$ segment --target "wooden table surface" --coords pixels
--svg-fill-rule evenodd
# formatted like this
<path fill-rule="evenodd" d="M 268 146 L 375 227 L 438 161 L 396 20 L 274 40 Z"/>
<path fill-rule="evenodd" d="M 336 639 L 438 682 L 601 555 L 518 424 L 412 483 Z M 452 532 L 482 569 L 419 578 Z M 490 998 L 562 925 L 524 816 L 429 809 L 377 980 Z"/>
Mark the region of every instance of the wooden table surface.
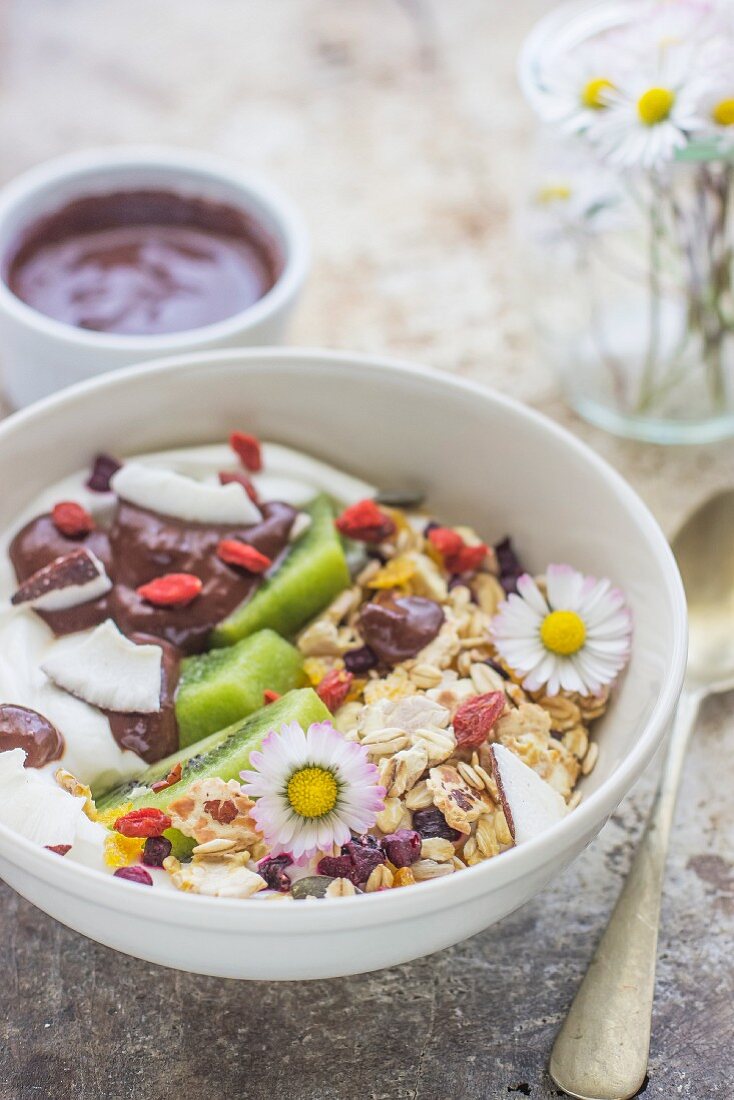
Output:
<path fill-rule="evenodd" d="M 669 451 L 616 441 L 576 421 L 558 402 L 553 381 L 533 347 L 512 215 L 531 141 L 532 120 L 515 86 L 514 59 L 523 34 L 549 5 L 542 0 L 151 0 L 2 0 L 0 50 L 0 176 L 4 179 L 48 156 L 93 144 L 151 140 L 211 149 L 267 174 L 290 191 L 307 215 L 314 236 L 315 266 L 291 342 L 396 354 L 438 366 L 510 392 L 572 427 L 628 477 L 670 531 L 689 507 L 732 477 L 734 445 Z M 0 1100 L 165 1099 L 178 1095 L 308 1100 L 497 1100 L 515 1095 L 544 1100 L 558 1095 L 545 1071 L 551 1042 L 618 891 L 650 800 L 654 776 L 647 775 L 598 839 L 559 881 L 502 924 L 440 955 L 374 975 L 302 985 L 244 984 L 177 973 L 122 956 L 77 936 L 0 886 L 1 1027 Z M 707 707 L 690 756 L 670 862 L 661 933 L 658 991 L 646 1099 L 734 1097 L 731 1036 L 734 1023 L 731 947 L 734 930 L 732 697 Z"/>

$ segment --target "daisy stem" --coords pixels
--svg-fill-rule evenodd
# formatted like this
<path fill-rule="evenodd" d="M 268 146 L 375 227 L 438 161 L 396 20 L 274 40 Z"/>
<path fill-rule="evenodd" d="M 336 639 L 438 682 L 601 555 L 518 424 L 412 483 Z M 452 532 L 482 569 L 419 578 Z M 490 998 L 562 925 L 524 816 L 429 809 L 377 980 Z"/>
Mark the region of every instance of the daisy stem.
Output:
<path fill-rule="evenodd" d="M 660 319 L 660 246 L 662 234 L 662 224 L 660 214 L 661 193 L 656 176 L 651 175 L 651 195 L 649 209 L 649 255 L 648 283 L 649 319 L 648 340 L 636 412 L 642 414 L 648 411 L 653 401 L 655 388 L 655 377 L 658 358 Z"/>

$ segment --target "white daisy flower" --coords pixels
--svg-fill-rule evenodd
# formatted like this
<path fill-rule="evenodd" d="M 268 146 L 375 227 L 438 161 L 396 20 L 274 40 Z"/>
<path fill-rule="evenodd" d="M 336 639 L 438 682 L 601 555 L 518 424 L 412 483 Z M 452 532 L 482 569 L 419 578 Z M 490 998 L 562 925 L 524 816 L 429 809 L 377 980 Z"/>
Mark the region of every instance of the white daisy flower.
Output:
<path fill-rule="evenodd" d="M 591 41 L 583 45 L 580 49 L 558 56 L 553 64 L 549 65 L 544 75 L 544 94 L 548 120 L 562 123 L 568 133 L 583 134 L 609 106 L 611 93 L 615 90 L 617 78 L 618 56 L 608 45 Z"/>
<path fill-rule="evenodd" d="M 328 722 L 311 724 L 306 732 L 295 722 L 283 726 L 280 731 L 271 731 L 262 743 L 262 750 L 250 753 L 251 770 L 241 772 L 244 792 L 257 800 L 250 813 L 274 854 L 288 852 L 297 862 L 319 851 L 330 851 L 332 846 L 347 843 L 352 832 L 362 834 L 375 823 L 377 814 L 384 808 L 385 788 L 378 785 L 378 768 L 369 761 L 365 748 L 355 742 L 348 741 Z"/>
<path fill-rule="evenodd" d="M 511 594 L 501 606 L 492 623 L 492 634 L 498 652 L 513 670 L 524 675 L 523 686 L 532 691 L 544 688 L 550 696 L 562 689 L 586 695 L 597 694 L 619 674 L 629 657 L 631 637 L 631 612 L 626 606 L 623 594 L 608 581 L 585 576 L 568 565 L 548 565 L 546 576 L 547 595 L 543 594 L 532 577 L 526 574 L 517 581 L 518 594 Z"/>
<path fill-rule="evenodd" d="M 700 102 L 710 86 L 710 79 L 701 73 L 690 72 L 690 51 L 670 49 L 662 52 L 656 63 L 646 72 L 635 70 L 623 85 L 609 91 L 607 108 L 588 129 L 587 134 L 601 155 L 612 166 L 625 169 L 659 169 L 673 160 L 678 151 L 684 149 L 698 132 L 705 128 Z"/>

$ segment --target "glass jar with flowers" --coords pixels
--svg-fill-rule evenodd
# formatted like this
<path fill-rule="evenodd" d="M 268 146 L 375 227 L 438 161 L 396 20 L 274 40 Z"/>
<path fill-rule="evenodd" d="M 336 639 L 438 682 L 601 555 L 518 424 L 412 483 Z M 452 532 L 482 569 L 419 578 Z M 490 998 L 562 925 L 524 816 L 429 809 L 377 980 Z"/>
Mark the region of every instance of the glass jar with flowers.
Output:
<path fill-rule="evenodd" d="M 556 9 L 536 26 L 524 45 L 520 60 L 520 84 L 543 123 L 531 191 L 523 211 L 523 234 L 529 259 L 530 298 L 534 302 L 542 340 L 563 380 L 569 402 L 588 419 L 619 434 L 659 442 L 705 442 L 734 434 L 734 5 L 727 0 L 588 0 Z"/>

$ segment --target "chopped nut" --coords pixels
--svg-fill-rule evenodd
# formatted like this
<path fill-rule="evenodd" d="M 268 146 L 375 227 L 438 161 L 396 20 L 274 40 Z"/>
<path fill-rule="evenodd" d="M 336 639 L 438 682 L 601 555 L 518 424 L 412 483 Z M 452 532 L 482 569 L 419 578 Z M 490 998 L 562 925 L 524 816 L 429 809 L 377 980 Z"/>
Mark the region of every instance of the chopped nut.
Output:
<path fill-rule="evenodd" d="M 261 837 L 249 812 L 255 803 L 245 795 L 236 780 L 225 781 L 215 777 L 194 781 L 181 796 L 166 807 L 173 826 L 202 844 L 220 838 L 232 840 L 239 849 L 250 848 Z"/>
<path fill-rule="evenodd" d="M 472 663 L 470 670 L 470 676 L 476 690 L 477 694 L 484 694 L 497 691 L 504 691 L 506 682 L 496 671 L 487 664 L 479 663 Z"/>
<path fill-rule="evenodd" d="M 321 618 L 312 623 L 299 635 L 296 644 L 301 653 L 308 657 L 317 657 L 330 656 L 341 657 L 345 650 L 340 644 L 337 626 L 332 620 Z"/>
<path fill-rule="evenodd" d="M 386 835 L 397 831 L 400 826 L 404 811 L 403 805 L 398 797 L 390 798 L 385 798 L 384 809 L 376 816 L 376 824 L 380 831 Z"/>
<path fill-rule="evenodd" d="M 434 804 L 443 814 L 448 824 L 466 836 L 470 833 L 472 823 L 490 808 L 484 800 L 464 782 L 456 769 L 448 765 L 442 765 L 431 769 L 428 780 L 428 786 L 433 792 Z"/>
<path fill-rule="evenodd" d="M 589 746 L 586 754 L 582 762 L 581 771 L 584 776 L 589 775 L 595 766 L 599 753 L 598 745 L 593 741 Z"/>
<path fill-rule="evenodd" d="M 482 816 L 477 823 L 475 837 L 478 851 L 487 859 L 499 854 L 500 848 L 496 833 L 493 818 L 486 816 Z"/>
<path fill-rule="evenodd" d="M 428 766 L 428 753 L 424 744 L 419 742 L 383 761 L 380 767 L 380 782 L 386 789 L 388 796 L 400 796 L 413 787 Z"/>
<path fill-rule="evenodd" d="M 428 757 L 428 764 L 432 767 L 444 762 L 452 755 L 456 747 L 456 741 L 452 731 L 438 729 L 430 728 L 420 728 L 414 731 L 411 736 L 413 745 L 421 744 L 425 749 Z"/>
<path fill-rule="evenodd" d="M 512 846 L 514 842 L 504 813 L 502 809 L 498 809 L 495 814 L 494 823 L 495 833 L 501 846 Z"/>
<path fill-rule="evenodd" d="M 576 725 L 568 730 L 563 737 L 563 744 L 577 759 L 582 760 L 586 755 L 589 744 L 588 735 L 584 726 L 580 725 Z"/>
<path fill-rule="evenodd" d="M 494 616 L 499 606 L 507 598 L 504 590 L 498 580 L 490 574 L 480 573 L 473 578 L 471 587 L 483 612 L 490 617 Z"/>
<path fill-rule="evenodd" d="M 247 898 L 268 887 L 266 881 L 258 874 L 250 870 L 246 865 L 250 858 L 248 852 L 235 852 L 230 854 L 221 853 L 218 858 L 195 856 L 189 864 L 182 864 L 170 857 L 165 860 L 163 865 L 170 875 L 173 883 L 180 889 L 211 896 Z"/>
<path fill-rule="evenodd" d="M 215 839 L 196 845 L 192 850 L 192 855 L 211 855 L 227 851 L 230 851 L 236 847 L 235 841 L 230 839 L 220 838 Z"/>

